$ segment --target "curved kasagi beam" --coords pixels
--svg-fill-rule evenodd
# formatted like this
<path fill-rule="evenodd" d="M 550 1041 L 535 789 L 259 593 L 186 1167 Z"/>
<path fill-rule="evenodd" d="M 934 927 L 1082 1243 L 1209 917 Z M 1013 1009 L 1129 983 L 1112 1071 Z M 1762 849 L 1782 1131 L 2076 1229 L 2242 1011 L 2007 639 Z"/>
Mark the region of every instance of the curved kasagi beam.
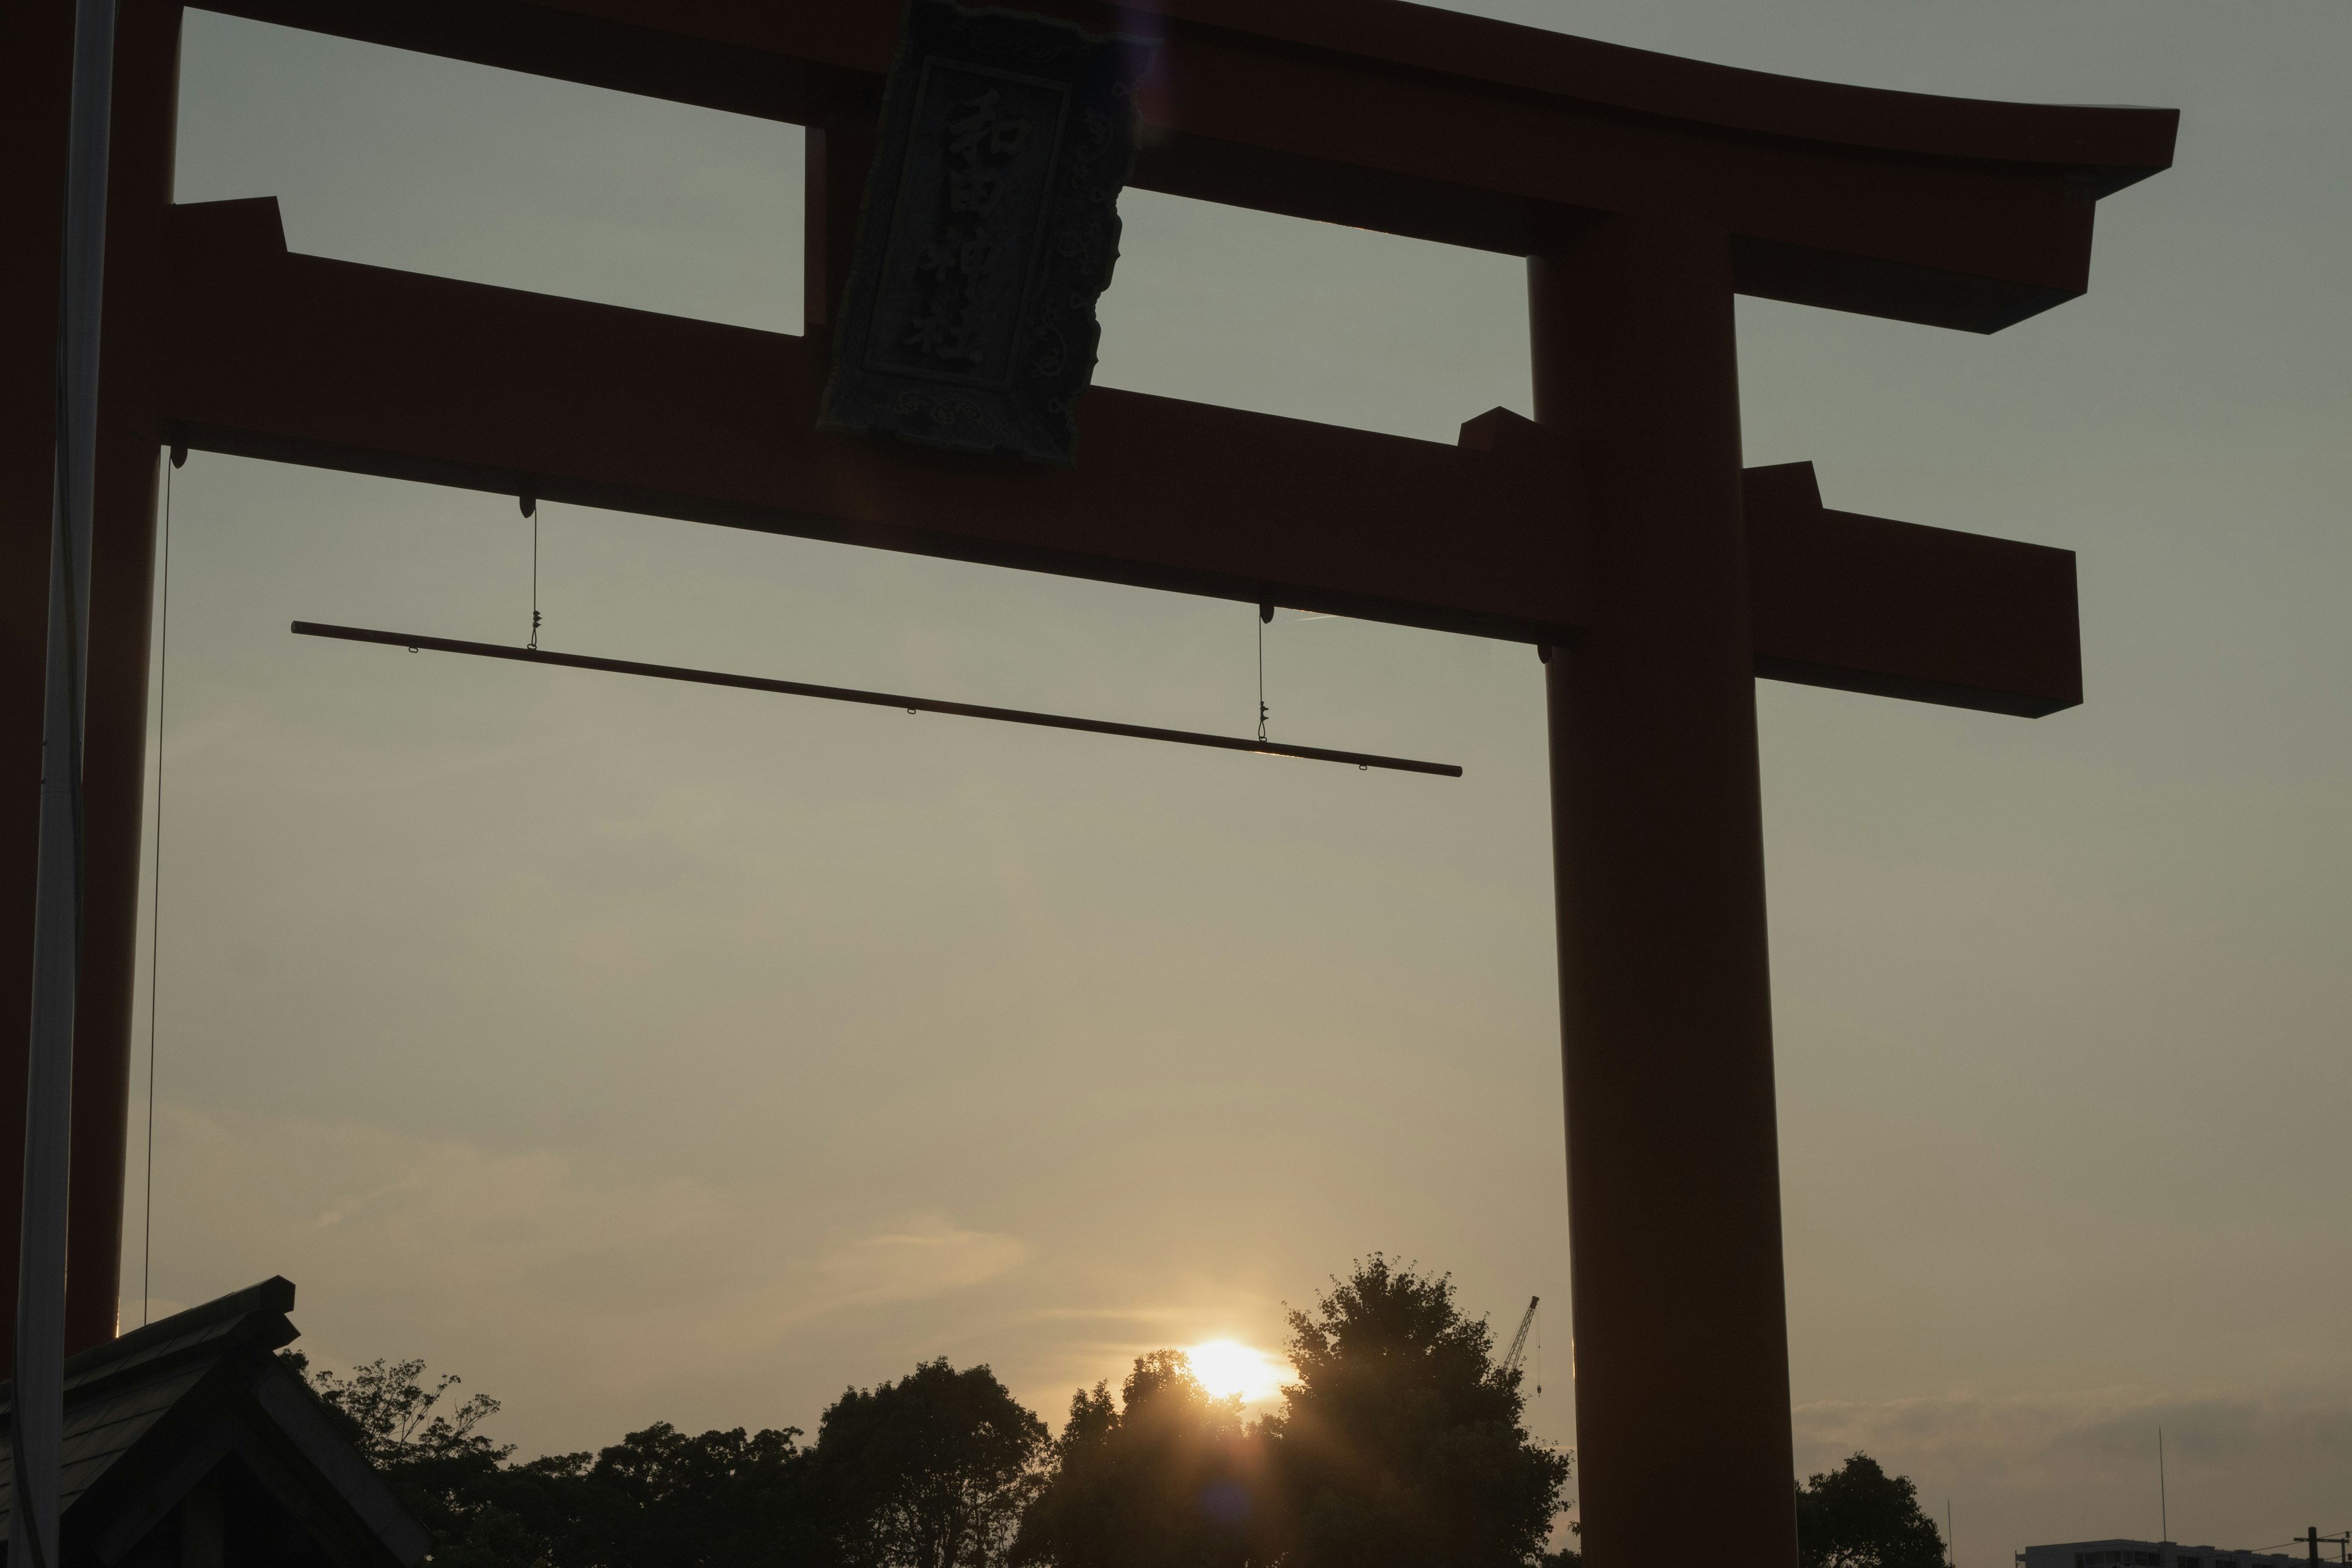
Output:
<path fill-rule="evenodd" d="M 1397 0 L 1160 0 L 1152 8 L 1174 30 L 1214 28 L 1421 72 L 1731 132 L 1810 141 L 1857 151 L 2048 166 L 2069 174 L 2101 174 L 2112 179 L 2109 190 L 2169 166 L 2178 111 L 2161 109 L 2010 103 L 1883 89 L 1790 77 L 1668 55 Z"/>
<path fill-rule="evenodd" d="M 2095 200 L 2170 164 L 2179 114 L 2171 110 L 2006 104 L 1851 87 L 1717 66 L 1391 0 L 1160 0 L 1133 9 L 1077 0 L 1029 0 L 1021 6 L 1158 40 L 1141 97 L 1145 141 L 1131 185 L 1508 254 L 1539 254 L 1599 213 L 1668 212 L 1724 229 L 1733 248 L 1735 288 L 1754 295 L 1966 330 L 1991 331 L 2085 291 Z M 273 22 L 797 123 L 845 124 L 866 113 L 897 47 L 902 0 L 755 6 L 717 0 L 224 0 L 215 8 Z"/>

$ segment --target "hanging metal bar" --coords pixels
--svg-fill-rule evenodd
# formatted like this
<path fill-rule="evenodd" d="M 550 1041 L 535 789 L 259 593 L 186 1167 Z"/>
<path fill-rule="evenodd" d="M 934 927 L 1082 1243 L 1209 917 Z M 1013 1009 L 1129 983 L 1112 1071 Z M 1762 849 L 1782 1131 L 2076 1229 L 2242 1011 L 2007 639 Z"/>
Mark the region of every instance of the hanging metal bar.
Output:
<path fill-rule="evenodd" d="M 1464 776 L 1458 765 L 1219 735 L 927 699 L 887 693 L 394 632 L 296 621 L 290 628 L 298 635 L 625 674 L 710 685 L 1142 739 L 1450 777 Z"/>

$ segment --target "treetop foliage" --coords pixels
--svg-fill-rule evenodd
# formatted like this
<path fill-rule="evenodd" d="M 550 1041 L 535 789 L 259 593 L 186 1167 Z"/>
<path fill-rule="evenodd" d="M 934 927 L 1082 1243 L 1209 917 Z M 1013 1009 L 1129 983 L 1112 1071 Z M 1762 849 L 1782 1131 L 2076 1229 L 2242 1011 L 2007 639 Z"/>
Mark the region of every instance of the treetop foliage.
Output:
<path fill-rule="evenodd" d="M 1869 1455 L 1856 1451 L 1833 1471 L 1815 1474 L 1799 1487 L 1796 1493 L 1800 1568 L 1944 1568 L 1946 1547 L 1937 1525 L 1918 1506 L 1916 1484 L 1907 1477 L 1891 1476 Z"/>
<path fill-rule="evenodd" d="M 1106 1384 L 1075 1393 L 1063 1435 L 1053 1444 L 1039 1492 L 1024 1517 L 1011 1555 L 1012 1563 L 1072 1568 L 1192 1568 L 1265 1561 L 1260 1516 L 1265 1483 L 1263 1460 L 1237 1395 L 1218 1397 L 1203 1388 L 1181 1351 L 1160 1350 L 1137 1358 L 1114 1406 Z"/>
<path fill-rule="evenodd" d="M 983 1364 L 958 1373 L 943 1357 L 925 1363 L 896 1384 L 885 1382 L 867 1393 L 851 1388 L 824 1415 L 812 1460 L 811 1491 L 850 1562 L 933 1565 L 1000 1563 L 1035 1487 L 1034 1470 L 1048 1436 L 1044 1422 L 1016 1402 Z"/>
<path fill-rule="evenodd" d="M 283 1352 L 280 1357 L 307 1381 L 326 1405 L 344 1418 L 364 1454 L 373 1462 L 405 1462 L 423 1458 L 446 1459 L 486 1454 L 501 1460 L 512 1452 L 511 1446 L 498 1448 L 474 1429 L 502 1408 L 499 1401 L 483 1394 L 473 1395 L 437 1414 L 441 1399 L 462 1382 L 457 1374 L 445 1374 L 428 1390 L 424 1384 L 425 1363 L 420 1358 L 389 1363 L 381 1357 L 344 1376 L 310 1367 L 309 1358 L 300 1352 Z"/>
<path fill-rule="evenodd" d="M 1537 1559 L 1552 1531 L 1570 1468 L 1568 1457 L 1535 1444 L 1521 1424 L 1520 1373 L 1496 1365 L 1488 1324 L 1462 1314 L 1450 1275 L 1423 1275 L 1374 1253 L 1305 1310 L 1290 1310 L 1287 1350 L 1299 1381 L 1286 1389 L 1286 1406 L 1263 1423 L 1284 1514 L 1278 1534 L 1296 1568 L 1353 1568 L 1357 1564 L 1518 1564 Z"/>

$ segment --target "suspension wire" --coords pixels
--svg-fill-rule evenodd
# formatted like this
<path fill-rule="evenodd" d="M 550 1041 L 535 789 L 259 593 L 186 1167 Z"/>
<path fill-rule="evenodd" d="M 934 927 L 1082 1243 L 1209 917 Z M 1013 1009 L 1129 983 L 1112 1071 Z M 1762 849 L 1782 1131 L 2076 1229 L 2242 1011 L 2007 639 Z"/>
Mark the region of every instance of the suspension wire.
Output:
<path fill-rule="evenodd" d="M 1257 631 L 1258 712 L 1257 739 L 1262 742 L 1268 741 L 1268 719 L 1270 711 L 1265 701 L 1265 627 L 1272 617 L 1274 606 L 1269 603 L 1260 605 Z"/>
<path fill-rule="evenodd" d="M 153 884 L 151 905 L 150 966 L 150 1066 L 147 1088 L 147 1116 L 142 1224 L 142 1327 L 151 1321 L 155 1108 L 160 974 L 160 922 L 163 880 L 164 727 L 168 697 L 168 640 L 173 470 L 185 462 L 185 447 L 173 446 L 165 470 L 165 493 L 160 544 L 160 587 Z"/>
<path fill-rule="evenodd" d="M 537 499 L 533 493 L 526 491 L 520 499 L 522 511 L 531 521 L 531 609 L 530 634 L 526 645 L 527 649 L 537 651 L 541 618 L 539 604 L 540 521 Z"/>

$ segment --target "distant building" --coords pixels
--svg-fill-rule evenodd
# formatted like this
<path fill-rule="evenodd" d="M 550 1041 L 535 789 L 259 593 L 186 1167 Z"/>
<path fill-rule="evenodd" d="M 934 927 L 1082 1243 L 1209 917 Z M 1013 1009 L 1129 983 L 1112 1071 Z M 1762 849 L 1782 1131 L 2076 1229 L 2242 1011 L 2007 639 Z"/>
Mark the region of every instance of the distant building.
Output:
<path fill-rule="evenodd" d="M 2222 1550 L 2204 1545 L 2191 1546 L 2137 1540 L 2105 1540 L 2032 1546 L 2015 1555 L 2019 1568 L 2309 1568 L 2305 1555 Z"/>

